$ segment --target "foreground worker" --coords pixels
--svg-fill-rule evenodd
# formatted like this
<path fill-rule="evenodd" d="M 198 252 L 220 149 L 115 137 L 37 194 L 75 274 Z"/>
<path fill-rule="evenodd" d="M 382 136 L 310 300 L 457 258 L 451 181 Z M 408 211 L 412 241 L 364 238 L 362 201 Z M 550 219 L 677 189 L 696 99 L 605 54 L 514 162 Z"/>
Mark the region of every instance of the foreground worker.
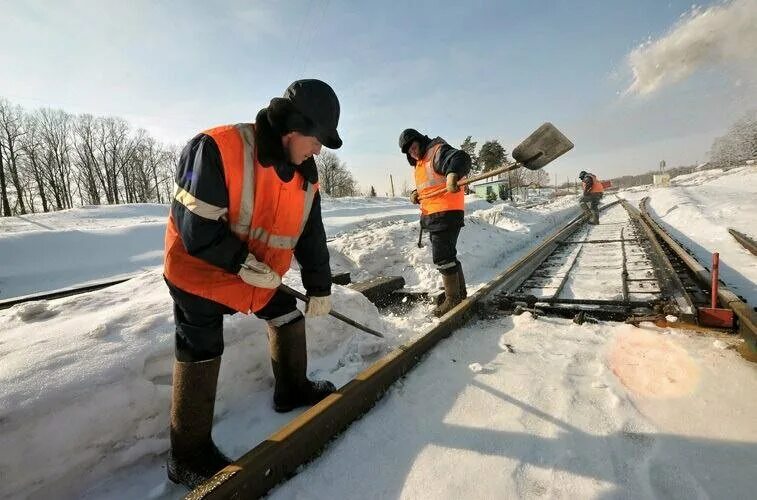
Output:
<path fill-rule="evenodd" d="M 432 246 L 432 259 L 442 276 L 445 295 L 444 301 L 434 309 L 433 314 L 438 317 L 442 316 L 462 301 L 467 295 L 466 286 L 461 263 L 457 259 L 457 242 L 460 231 L 464 224 L 464 194 L 458 185 L 459 181 L 470 172 L 471 159 L 468 154 L 449 145 L 442 139 L 438 137 L 433 140 L 414 129 L 406 129 L 400 134 L 399 143 L 401 151 L 405 154 L 410 165 L 415 167 L 415 176 L 416 188 L 411 195 L 411 201 L 421 206 L 421 228 L 429 233 Z M 435 196 L 423 197 L 445 184 L 447 190 Z"/>
<path fill-rule="evenodd" d="M 601 181 L 594 174 L 584 171 L 580 171 L 579 178 L 582 182 L 582 196 L 580 199 L 580 205 L 587 217 L 589 223 L 595 225 L 599 224 L 599 213 L 598 209 L 600 200 L 603 196 L 604 187 Z"/>
<path fill-rule="evenodd" d="M 267 322 L 271 362 L 275 378 L 274 409 L 280 413 L 318 402 L 336 389 L 331 382 L 307 380 L 305 321 L 293 297 L 276 290 L 295 256 L 300 266 L 302 281 L 310 299 L 304 315 L 317 316 L 330 312 L 331 273 L 322 218 L 316 166 L 313 157 L 325 146 L 335 150 L 343 144 L 337 132 L 340 107 L 333 89 L 320 80 L 299 80 L 289 85 L 282 98 L 275 98 L 257 114 L 255 122 L 212 128 L 194 137 L 182 151 L 175 179 L 176 184 L 165 239 L 165 278 L 174 303 L 176 360 L 174 365 L 170 428 L 171 447 L 167 465 L 169 479 L 193 488 L 230 463 L 214 444 L 211 435 L 218 374 L 223 350 L 223 314 L 252 313 Z"/>

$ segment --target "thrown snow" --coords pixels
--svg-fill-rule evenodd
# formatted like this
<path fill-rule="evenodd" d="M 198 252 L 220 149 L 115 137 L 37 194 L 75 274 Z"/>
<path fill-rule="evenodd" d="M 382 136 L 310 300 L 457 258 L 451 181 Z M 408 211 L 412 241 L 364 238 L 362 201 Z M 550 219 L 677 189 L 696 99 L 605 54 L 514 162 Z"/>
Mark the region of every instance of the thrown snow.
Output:
<path fill-rule="evenodd" d="M 719 2 L 709 8 L 695 7 L 684 15 L 672 30 L 660 39 L 647 41 L 632 51 L 628 57 L 628 63 L 633 73 L 634 80 L 627 92 L 641 94 L 649 94 L 688 77 L 697 71 L 713 67 L 741 72 L 748 71 L 747 76 L 755 77 L 754 69 L 757 59 L 755 48 L 757 44 L 757 0 L 732 0 L 728 2 Z"/>

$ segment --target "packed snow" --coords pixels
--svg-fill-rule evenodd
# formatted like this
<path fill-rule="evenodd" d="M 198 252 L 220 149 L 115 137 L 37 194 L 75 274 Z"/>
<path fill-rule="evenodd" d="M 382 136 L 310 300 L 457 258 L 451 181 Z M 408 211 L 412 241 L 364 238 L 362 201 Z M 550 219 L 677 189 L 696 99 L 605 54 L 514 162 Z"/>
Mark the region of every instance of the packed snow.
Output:
<path fill-rule="evenodd" d="M 527 312 L 521 315 L 474 323 L 440 343 L 410 375 L 394 385 L 385 398 L 299 474 L 273 491 L 271 499 L 396 498 L 713 498 L 744 499 L 753 498 L 757 444 L 757 431 L 753 425 L 757 404 L 752 395 L 757 388 L 754 365 L 740 358 L 732 349 L 734 338 L 723 338 L 726 349 L 712 348 L 713 339 L 642 323 L 641 328 L 615 323 L 574 325 L 573 321 L 540 317 L 536 320 Z"/>
<path fill-rule="evenodd" d="M 577 325 L 566 321 L 525 315 L 475 322 L 440 345 L 371 412 L 293 480 L 273 492 L 274 498 L 352 498 L 359 483 L 361 498 L 564 496 L 721 497 L 738 498 L 746 493 L 757 462 L 754 401 L 742 395 L 755 392 L 755 368 L 733 352 L 738 340 L 726 335 L 714 338 L 644 324 L 641 329 L 610 323 Z M 0 221 L 0 287 L 6 297 L 132 273 L 137 276 L 117 286 L 59 300 L 28 302 L 0 312 L 0 450 L 0 498 L 178 498 L 187 492 L 165 478 L 173 340 L 171 301 L 161 277 L 160 258 L 167 207 L 159 204 L 116 207 L 94 207 Z M 418 208 L 399 198 L 324 199 L 323 209 L 334 271 L 350 271 L 355 281 L 379 275 L 402 275 L 412 290 L 435 290 L 442 283 L 432 262 L 428 240 L 418 249 Z M 271 410 L 272 379 L 264 322 L 240 314 L 225 318 L 225 351 L 221 369 L 214 436 L 221 449 L 236 459 L 294 416 Z M 308 321 L 309 376 L 329 379 L 341 386 L 388 351 L 434 325 L 425 302 L 401 313 L 380 313 L 366 298 L 346 287 L 334 286 L 334 308 L 386 334 L 386 339 L 377 339 L 327 317 Z M 527 209 L 500 203 L 492 205 L 468 196 L 466 222 L 458 247 L 471 293 L 579 212 L 575 197 L 565 197 Z M 284 280 L 301 290 L 297 271 Z"/>
<path fill-rule="evenodd" d="M 646 196 L 650 197 L 649 205 L 650 213 L 674 238 L 691 251 L 700 263 L 710 270 L 712 252 L 720 253 L 720 279 L 726 283 L 731 290 L 745 298 L 750 305 L 757 305 L 757 259 L 728 233 L 728 228 L 733 228 L 757 240 L 757 166 L 747 166 L 726 171 L 721 169 L 705 170 L 673 178 L 669 188 L 635 188 L 620 195 L 636 203 Z"/>

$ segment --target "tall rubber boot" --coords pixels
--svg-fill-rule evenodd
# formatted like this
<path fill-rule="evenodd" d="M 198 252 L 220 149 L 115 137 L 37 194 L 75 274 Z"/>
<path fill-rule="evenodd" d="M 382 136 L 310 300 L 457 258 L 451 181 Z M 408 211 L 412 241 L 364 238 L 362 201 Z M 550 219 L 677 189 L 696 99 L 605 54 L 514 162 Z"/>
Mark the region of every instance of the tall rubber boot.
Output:
<path fill-rule="evenodd" d="M 314 405 L 330 394 L 336 391 L 334 384 L 328 381 L 317 380 L 313 382 L 307 378 L 307 359 L 305 325 L 305 319 L 301 318 L 296 322 L 279 327 L 268 325 L 268 330 L 272 367 L 275 378 L 274 403 L 274 411 L 281 413 L 288 412 L 298 407 Z"/>
<path fill-rule="evenodd" d="M 599 212 L 597 208 L 593 208 L 592 211 L 592 223 L 595 225 L 599 225 Z"/>
<path fill-rule="evenodd" d="M 459 262 L 451 274 L 442 274 L 445 296 L 445 300 L 437 307 L 433 311 L 434 316 L 441 317 L 457 305 L 462 301 L 462 296 L 461 289 L 463 281 L 462 268 Z"/>
<path fill-rule="evenodd" d="M 218 375 L 221 361 L 221 356 L 210 360 L 198 362 L 175 362 L 173 376 L 173 389 L 170 422 L 170 435 L 171 447 L 167 461 L 167 473 L 170 480 L 193 489 L 232 462 L 220 452 L 214 443 L 211 436 Z"/>
<path fill-rule="evenodd" d="M 457 266 L 458 266 L 459 279 L 460 291 L 460 300 L 467 298 L 467 288 L 463 271 L 461 263 L 458 262 Z"/>

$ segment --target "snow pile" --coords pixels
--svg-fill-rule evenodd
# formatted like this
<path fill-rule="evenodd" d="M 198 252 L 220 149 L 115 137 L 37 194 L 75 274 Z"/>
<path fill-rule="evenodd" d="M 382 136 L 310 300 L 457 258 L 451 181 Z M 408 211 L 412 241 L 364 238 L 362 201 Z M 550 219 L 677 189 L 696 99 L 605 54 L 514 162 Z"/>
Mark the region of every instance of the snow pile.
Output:
<path fill-rule="evenodd" d="M 0 381 L 0 449 L 13 452 L 0 454 L 0 469 L 3 473 L 1 495 L 58 498 L 79 494 L 79 488 L 145 456 L 162 454 L 167 448 L 167 429 L 173 349 L 173 322 L 171 302 L 160 273 L 153 270 L 123 284 L 97 292 L 55 301 L 24 304 L 0 312 L 0 321 L 5 327 L 0 343 Z M 228 413 L 244 413 L 247 422 L 238 429 L 216 432 L 224 449 L 237 457 L 285 421 L 269 410 L 272 380 L 264 322 L 250 316 L 236 315 L 225 319 L 225 351 L 221 372 L 216 414 L 220 420 Z M 311 375 L 330 379 L 339 385 L 348 381 L 361 369 L 401 340 L 396 336 L 402 331 L 381 321 L 374 306 L 361 295 L 343 287 L 335 287 L 334 306 L 376 329 L 386 331 L 386 342 L 357 332 L 347 325 L 325 319 L 307 321 Z"/>
<path fill-rule="evenodd" d="M 578 214 L 575 198 L 566 197 L 530 210 L 521 209 L 504 203 L 492 204 L 469 198 L 466 210 L 465 226 L 461 231 L 458 243 L 458 259 L 462 262 L 469 287 L 486 282 L 502 270 L 527 248 L 536 244 L 540 238 L 551 233 L 559 226 Z M 428 235 L 424 234 L 422 249 L 417 247 L 419 224 L 416 216 L 414 223 L 401 220 L 370 222 L 364 223 L 362 231 L 346 234 L 336 238 L 328 244 L 332 255 L 332 268 L 352 272 L 353 280 L 359 281 L 379 275 L 404 276 L 407 287 L 425 290 L 441 287 L 441 277 L 433 263 Z"/>
<path fill-rule="evenodd" d="M 757 401 L 743 396 L 757 390 L 756 369 L 731 350 L 714 349 L 708 339 L 644 325 L 640 328 L 610 323 L 576 325 L 569 320 L 546 318 L 536 320 L 528 313 L 519 316 L 475 323 L 442 342 L 406 379 L 395 385 L 377 407 L 355 424 L 313 463 L 272 493 L 272 499 L 303 498 L 307 499 L 354 498 L 355 485 L 359 485 L 361 498 L 749 498 L 754 490 L 754 465 L 757 461 L 757 432 L 753 424 Z M 684 390 L 659 392 L 653 396 L 633 391 L 614 375 L 613 352 L 623 348 L 639 334 L 647 341 L 634 347 L 662 387 L 686 386 Z M 696 380 L 679 371 L 675 382 L 665 379 L 670 358 L 667 352 L 704 375 Z M 726 380 L 740 380 L 739 384 L 722 384 Z"/>
<path fill-rule="evenodd" d="M 698 70 L 711 66 L 719 66 L 726 63 L 740 70 L 751 66 L 752 70 L 757 62 L 755 48 L 757 44 L 757 0 L 733 0 L 728 2 L 720 3 L 706 9 L 696 7 L 682 17 L 680 21 L 670 32 L 660 39 L 646 42 L 631 52 L 628 57 L 628 63 L 633 72 L 634 80 L 627 92 L 639 94 L 650 94 L 665 86 L 673 84 L 688 77 Z"/>
<path fill-rule="evenodd" d="M 645 191 L 625 191 L 620 195 L 637 202 L 646 195 L 650 197 L 649 207 L 651 213 L 671 235 L 692 252 L 698 261 L 709 269 L 711 265 L 711 254 L 718 251 L 720 255 L 720 278 L 736 293 L 746 298 L 751 305 L 757 304 L 757 259 L 737 242 L 727 230 L 733 228 L 752 237 L 757 237 L 755 218 L 757 211 L 757 197 L 754 190 L 757 185 L 757 167 L 752 166 L 727 170 L 707 170 L 677 177 L 673 179 L 671 188 L 649 188 Z"/>

